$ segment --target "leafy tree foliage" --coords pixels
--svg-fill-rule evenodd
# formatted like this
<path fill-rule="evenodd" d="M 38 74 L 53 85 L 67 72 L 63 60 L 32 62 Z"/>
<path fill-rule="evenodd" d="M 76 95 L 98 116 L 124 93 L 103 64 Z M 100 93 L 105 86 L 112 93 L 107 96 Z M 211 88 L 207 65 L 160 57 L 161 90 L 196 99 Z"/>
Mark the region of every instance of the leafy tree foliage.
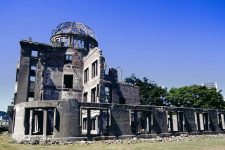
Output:
<path fill-rule="evenodd" d="M 216 92 L 218 91 L 215 88 L 209 89 L 204 86 L 195 85 L 191 86 L 186 86 L 179 88 L 172 88 L 167 94 L 166 98 L 169 103 L 173 106 L 182 107 L 186 107 L 205 108 L 213 108 L 224 109 L 225 107 L 225 102 L 221 93 L 221 91 Z"/>
<path fill-rule="evenodd" d="M 164 101 L 167 91 L 167 90 L 159 86 L 155 83 L 150 81 L 145 76 L 142 80 L 138 78 L 133 74 L 132 76 L 125 79 L 125 82 L 132 85 L 139 86 L 140 91 L 141 101 L 140 103 L 144 105 L 164 105 Z"/>
<path fill-rule="evenodd" d="M 167 89 L 163 88 L 159 86 L 155 83 L 150 81 L 145 77 L 142 79 L 137 78 L 134 74 L 133 75 L 125 79 L 125 82 L 132 85 L 139 86 L 141 99 L 141 104 L 146 105 L 169 105 L 179 107 L 185 107 L 204 108 L 208 108 L 225 109 L 225 102 L 221 93 L 221 91 L 222 90 L 218 91 L 214 88 L 209 89 L 204 86 L 196 85 L 189 86 L 185 86 L 180 88 L 171 88 L 167 93 Z"/>

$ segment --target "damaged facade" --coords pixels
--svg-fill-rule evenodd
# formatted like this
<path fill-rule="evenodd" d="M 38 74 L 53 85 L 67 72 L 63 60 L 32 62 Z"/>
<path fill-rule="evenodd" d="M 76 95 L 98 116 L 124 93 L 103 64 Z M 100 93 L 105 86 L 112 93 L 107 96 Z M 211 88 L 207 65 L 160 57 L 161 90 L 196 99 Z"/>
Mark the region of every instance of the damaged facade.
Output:
<path fill-rule="evenodd" d="M 168 136 L 166 135 L 185 133 L 195 134 L 206 133 L 219 133 L 225 131 L 225 111 L 221 110 L 212 110 L 185 108 L 174 108 L 166 107 L 146 106 L 140 105 L 139 87 L 128 85 L 118 81 L 117 69 L 111 68 L 107 71 L 105 61 L 102 52 L 98 47 L 98 43 L 93 31 L 87 26 L 81 23 L 67 22 L 59 25 L 53 32 L 50 40 L 52 44 L 47 44 L 30 41 L 20 41 L 21 51 L 21 56 L 17 68 L 15 92 L 12 129 L 12 137 L 17 140 L 25 139 L 35 137 L 55 139 L 62 138 L 87 139 L 108 137 L 130 137 L 134 136 L 145 137 L 151 137 L 157 135 Z"/>

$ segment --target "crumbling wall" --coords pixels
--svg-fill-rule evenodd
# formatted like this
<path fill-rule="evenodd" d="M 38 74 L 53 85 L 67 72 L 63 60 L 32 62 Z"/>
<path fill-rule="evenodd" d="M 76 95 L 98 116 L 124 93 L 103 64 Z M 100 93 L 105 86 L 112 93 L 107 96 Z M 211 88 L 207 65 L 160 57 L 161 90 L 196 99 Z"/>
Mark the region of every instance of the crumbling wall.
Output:
<path fill-rule="evenodd" d="M 140 92 L 138 87 L 133 86 L 129 85 L 119 82 L 120 83 L 114 83 L 112 86 L 112 102 L 115 103 L 122 104 L 139 105 L 140 103 L 140 94 L 139 94 Z"/>
<path fill-rule="evenodd" d="M 25 102 L 27 101 L 28 93 L 28 89 L 29 85 L 28 84 L 29 74 L 30 58 L 30 52 L 26 49 L 29 47 L 23 46 L 22 45 L 21 49 L 20 66 L 17 78 L 18 84 L 17 91 L 17 95 L 15 100 L 14 101 L 15 104 L 22 103 L 20 102 Z"/>
<path fill-rule="evenodd" d="M 108 134 L 116 136 L 128 135 L 131 135 L 131 128 L 130 123 L 129 110 L 124 108 L 125 106 L 118 105 L 114 105 L 111 109 L 111 120 L 110 133 Z"/>
<path fill-rule="evenodd" d="M 56 128 L 55 128 L 54 132 L 54 136 L 55 138 L 72 137 L 77 137 L 81 136 L 80 116 L 80 112 L 79 103 L 76 101 L 78 100 L 70 100 L 68 101 L 61 101 L 56 108 L 58 112 L 56 116 L 57 118 Z"/>
<path fill-rule="evenodd" d="M 162 107 L 151 106 L 135 105 L 96 103 L 90 103 L 78 102 L 78 100 L 62 100 L 58 101 L 35 101 L 16 104 L 14 108 L 15 114 L 15 122 L 14 131 L 12 136 L 15 140 L 34 137 L 38 136 L 30 129 L 34 128 L 34 124 L 29 124 L 34 121 L 35 111 L 43 111 L 42 131 L 37 135 L 42 138 L 48 137 L 53 138 L 83 137 L 91 139 L 97 136 L 116 136 L 114 137 L 132 136 L 151 135 L 169 136 L 169 135 L 173 134 L 177 135 L 183 133 L 197 134 L 220 133 L 224 132 L 225 128 L 220 125 L 220 121 L 223 125 L 225 124 L 224 119 L 225 111 L 212 109 L 210 110 L 204 109 L 184 108 Z M 172 113 L 173 117 L 171 118 L 173 123 L 179 120 L 179 118 L 175 119 L 179 112 L 183 112 L 185 123 L 185 129 L 181 130 L 178 121 L 175 126 L 169 126 L 170 121 L 168 117 Z M 82 119 L 81 110 L 86 108 L 87 112 L 86 116 L 87 118 L 87 132 L 82 134 Z M 53 133 L 51 134 L 49 127 L 48 114 L 50 109 L 54 110 L 52 124 L 53 122 Z M 97 115 L 99 120 L 95 127 L 96 132 L 91 132 L 92 128 L 92 123 L 90 119 L 93 115 Z M 102 127 L 101 120 L 101 112 L 105 110 L 106 116 L 104 115 L 106 123 Z M 196 114 L 202 114 L 204 120 L 196 122 Z M 204 118 L 204 114 L 208 114 L 211 121 L 207 122 Z M 199 123 L 204 123 L 204 128 L 199 129 Z M 137 114 L 139 118 L 131 118 Z M 219 119 L 219 115 L 222 115 L 223 119 Z M 205 125 L 209 124 L 208 130 Z M 132 131 L 135 126 L 136 132 Z"/>

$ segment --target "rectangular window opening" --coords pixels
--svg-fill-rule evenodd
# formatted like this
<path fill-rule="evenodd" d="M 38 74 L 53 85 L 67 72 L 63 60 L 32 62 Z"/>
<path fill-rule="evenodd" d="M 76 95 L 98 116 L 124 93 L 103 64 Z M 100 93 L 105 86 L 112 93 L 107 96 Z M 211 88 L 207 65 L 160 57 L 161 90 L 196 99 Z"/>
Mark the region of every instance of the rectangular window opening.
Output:
<path fill-rule="evenodd" d="M 96 124 L 95 126 L 96 120 L 96 118 L 92 118 L 91 121 L 92 128 L 90 129 L 95 130 L 96 130 Z"/>
<path fill-rule="evenodd" d="M 63 37 L 60 39 L 61 43 L 63 43 L 64 46 L 67 47 L 69 46 L 69 41 L 67 37 Z"/>
<path fill-rule="evenodd" d="M 96 59 L 96 61 L 92 63 L 92 78 L 96 77 L 98 74 L 98 61 Z"/>
<path fill-rule="evenodd" d="M 87 130 L 87 118 L 83 118 L 83 124 L 82 128 L 83 130 Z"/>
<path fill-rule="evenodd" d="M 65 57 L 65 64 L 70 63 L 72 63 L 73 57 L 71 54 L 66 54 Z"/>
<path fill-rule="evenodd" d="M 111 103 L 112 101 L 112 93 L 111 86 L 105 86 L 105 102 L 107 103 Z"/>
<path fill-rule="evenodd" d="M 91 91 L 91 102 L 96 102 L 96 88 L 93 88 Z"/>
<path fill-rule="evenodd" d="M 36 77 L 34 76 L 36 76 L 36 72 L 37 68 L 36 66 L 31 66 L 30 69 L 30 76 Z M 36 80 L 34 79 L 33 79 L 34 81 Z M 31 81 L 31 80 L 30 79 L 30 81 Z"/>
<path fill-rule="evenodd" d="M 54 119 L 54 109 L 48 109 L 47 112 L 47 130 L 46 134 L 49 135 L 53 135 L 53 131 Z"/>
<path fill-rule="evenodd" d="M 63 87 L 66 88 L 73 88 L 73 75 L 64 75 L 64 81 L 63 79 L 64 83 L 63 81 Z"/>
<path fill-rule="evenodd" d="M 35 76 L 30 76 L 30 81 L 35 82 L 36 78 Z"/>
<path fill-rule="evenodd" d="M 75 39 L 74 42 L 74 47 L 77 48 L 82 48 L 83 50 L 84 46 L 84 41 L 83 40 L 79 40 Z"/>
<path fill-rule="evenodd" d="M 31 55 L 31 57 L 38 57 L 38 51 L 32 50 Z"/>
<path fill-rule="evenodd" d="M 31 66 L 31 70 L 36 71 L 37 67 L 35 66 Z"/>
<path fill-rule="evenodd" d="M 147 134 L 151 133 L 152 119 L 153 119 L 152 117 L 152 113 L 149 111 L 143 111 L 135 110 L 131 110 L 129 114 L 130 114 L 130 125 L 132 134 L 138 135 L 139 134 Z"/>
<path fill-rule="evenodd" d="M 84 75 L 84 83 L 87 83 L 89 80 L 89 68 L 87 68 L 86 70 L 85 68 Z"/>
<path fill-rule="evenodd" d="M 85 92 L 83 95 L 83 102 L 87 102 L 88 92 Z"/>
<path fill-rule="evenodd" d="M 41 110 L 37 109 L 33 111 L 32 127 L 32 135 L 42 135 L 43 133 L 43 116 L 44 118 L 43 114 L 43 110 Z"/>
<path fill-rule="evenodd" d="M 185 122 L 184 113 L 182 112 L 178 112 L 178 120 L 179 132 L 184 132 L 184 128 Z"/>

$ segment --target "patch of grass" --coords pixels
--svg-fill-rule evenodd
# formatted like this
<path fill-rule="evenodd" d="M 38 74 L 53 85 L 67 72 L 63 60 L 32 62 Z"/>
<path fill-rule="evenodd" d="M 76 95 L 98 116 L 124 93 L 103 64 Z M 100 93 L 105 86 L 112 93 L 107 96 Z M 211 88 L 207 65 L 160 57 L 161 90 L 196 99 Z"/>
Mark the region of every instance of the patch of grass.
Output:
<path fill-rule="evenodd" d="M 140 149 L 144 149 L 165 150 L 225 150 L 225 136 L 219 137 L 206 136 L 197 138 L 191 141 L 169 142 L 162 142 L 146 143 L 126 144 L 111 144 L 107 145 L 107 144 L 96 143 L 87 145 L 85 144 L 60 145 L 51 145 L 47 146 L 39 145 L 30 145 L 14 144 L 8 143 L 10 136 L 8 135 L 0 134 L 0 150 L 77 150 L 75 149 L 82 150 L 93 150 L 97 149 L 114 150 L 125 150 Z"/>

